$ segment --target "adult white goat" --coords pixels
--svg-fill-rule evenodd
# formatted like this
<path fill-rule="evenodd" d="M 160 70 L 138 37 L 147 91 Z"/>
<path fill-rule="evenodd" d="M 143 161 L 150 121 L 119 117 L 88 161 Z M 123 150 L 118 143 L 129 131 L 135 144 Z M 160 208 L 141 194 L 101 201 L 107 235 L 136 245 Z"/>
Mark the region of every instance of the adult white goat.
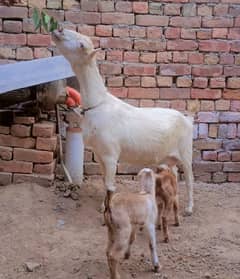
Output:
<path fill-rule="evenodd" d="M 191 120 L 176 110 L 159 108 L 138 108 L 130 105 L 111 95 L 105 87 L 97 66 L 95 57 L 96 51 L 90 38 L 74 31 L 64 29 L 62 30 L 57 30 L 53 32 L 53 40 L 60 52 L 70 63 L 75 73 L 80 85 L 80 90 L 82 98 L 84 111 L 84 115 L 82 123 L 82 127 L 85 144 L 91 147 L 98 158 L 104 177 L 104 183 L 107 190 L 112 191 L 116 190 L 114 181 L 118 160 L 132 164 L 147 166 L 153 164 L 158 164 L 164 162 L 178 162 L 182 164 L 185 176 L 188 193 L 188 205 L 185 212 L 192 214 L 193 204 L 193 196 L 192 155 L 192 137 L 193 125 Z"/>

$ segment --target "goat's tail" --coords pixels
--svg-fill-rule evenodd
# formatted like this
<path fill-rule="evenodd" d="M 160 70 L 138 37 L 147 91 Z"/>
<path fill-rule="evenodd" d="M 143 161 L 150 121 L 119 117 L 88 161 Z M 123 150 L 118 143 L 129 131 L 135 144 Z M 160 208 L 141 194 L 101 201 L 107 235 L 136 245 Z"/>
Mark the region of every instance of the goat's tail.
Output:
<path fill-rule="evenodd" d="M 154 173 L 151 169 L 147 168 L 143 168 L 143 169 L 139 171 L 138 176 L 140 179 L 141 191 L 146 193 L 151 194 L 154 196 L 155 196 L 155 177 Z"/>

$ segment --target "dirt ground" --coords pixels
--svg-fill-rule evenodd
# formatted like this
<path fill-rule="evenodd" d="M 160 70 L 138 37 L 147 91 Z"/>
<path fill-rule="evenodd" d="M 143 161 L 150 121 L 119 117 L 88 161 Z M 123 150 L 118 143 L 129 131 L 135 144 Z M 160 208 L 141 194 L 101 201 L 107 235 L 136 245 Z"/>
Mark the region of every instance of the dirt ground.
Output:
<path fill-rule="evenodd" d="M 75 201 L 54 193 L 54 188 L 44 188 L 35 184 L 20 184 L 0 188 L 0 279 L 91 279 L 95 278 L 102 279 L 109 278 L 105 252 L 107 240 L 106 227 L 101 225 L 102 217 L 98 210 L 104 195 L 102 181 L 98 179 L 88 179 L 80 190 L 80 201 Z M 139 231 L 136 241 L 133 245 L 131 258 L 121 264 L 122 279 L 136 278 L 143 279 L 155 278 L 170 279 L 196 279 L 203 278 L 240 279 L 240 186 L 236 184 L 209 185 L 202 183 L 195 183 L 195 210 L 192 217 L 183 217 L 183 210 L 185 203 L 185 187 L 180 184 L 181 223 L 180 227 L 170 227 L 170 244 L 162 243 L 162 233 L 157 230 L 159 259 L 163 267 L 160 274 L 155 274 L 151 272 L 150 258 L 147 241 L 144 233 Z M 138 182 L 118 179 L 119 190 L 136 190 Z M 42 265 L 33 272 L 27 272 L 24 267 L 24 263 L 31 261 Z"/>

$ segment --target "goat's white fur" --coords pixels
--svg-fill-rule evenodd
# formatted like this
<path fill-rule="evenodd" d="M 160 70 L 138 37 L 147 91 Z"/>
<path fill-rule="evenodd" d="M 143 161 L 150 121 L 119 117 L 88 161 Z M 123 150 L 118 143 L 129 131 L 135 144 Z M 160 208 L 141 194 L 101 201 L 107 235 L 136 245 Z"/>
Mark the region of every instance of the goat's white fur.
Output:
<path fill-rule="evenodd" d="M 173 109 L 153 108 L 140 108 L 132 106 L 124 102 L 110 94 L 105 87 L 96 64 L 95 51 L 92 42 L 88 37 L 73 31 L 64 29 L 63 31 L 55 31 L 53 37 L 54 42 L 59 50 L 70 63 L 79 81 L 81 94 L 84 108 L 93 108 L 85 113 L 82 123 L 82 127 L 85 145 L 90 146 L 98 158 L 104 178 L 104 183 L 107 190 L 115 191 L 114 181 L 118 160 L 132 164 L 139 165 L 145 165 L 158 164 L 162 162 L 181 162 L 185 176 L 188 193 L 188 206 L 185 210 L 191 215 L 193 207 L 193 196 L 192 155 L 192 135 L 193 127 L 192 120 L 181 113 Z"/>

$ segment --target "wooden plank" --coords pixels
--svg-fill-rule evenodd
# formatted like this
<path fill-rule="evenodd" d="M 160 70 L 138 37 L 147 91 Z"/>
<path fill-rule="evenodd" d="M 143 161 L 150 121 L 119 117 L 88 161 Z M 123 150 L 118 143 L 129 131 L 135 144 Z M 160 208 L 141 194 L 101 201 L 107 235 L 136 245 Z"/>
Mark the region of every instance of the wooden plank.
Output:
<path fill-rule="evenodd" d="M 54 57 L 37 59 L 30 61 L 18 62 L 11 64 L 0 65 L 0 94 L 3 94 L 7 92 L 36 85 L 58 80 L 71 77 L 75 75 L 73 72 L 69 63 L 63 56 L 56 56 Z"/>

